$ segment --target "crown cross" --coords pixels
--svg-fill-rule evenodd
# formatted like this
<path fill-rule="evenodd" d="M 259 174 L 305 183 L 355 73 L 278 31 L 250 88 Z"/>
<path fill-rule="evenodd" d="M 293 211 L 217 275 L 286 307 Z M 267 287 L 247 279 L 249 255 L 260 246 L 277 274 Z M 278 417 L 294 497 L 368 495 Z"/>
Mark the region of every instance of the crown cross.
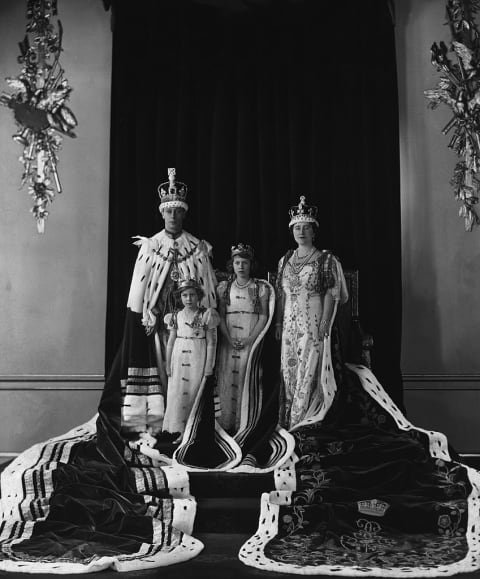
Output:
<path fill-rule="evenodd" d="M 188 204 L 186 203 L 187 193 L 187 186 L 186 184 L 176 180 L 176 168 L 168 168 L 168 181 L 160 184 L 157 188 L 160 199 L 160 210 L 170 207 L 180 207 L 188 211 Z"/>

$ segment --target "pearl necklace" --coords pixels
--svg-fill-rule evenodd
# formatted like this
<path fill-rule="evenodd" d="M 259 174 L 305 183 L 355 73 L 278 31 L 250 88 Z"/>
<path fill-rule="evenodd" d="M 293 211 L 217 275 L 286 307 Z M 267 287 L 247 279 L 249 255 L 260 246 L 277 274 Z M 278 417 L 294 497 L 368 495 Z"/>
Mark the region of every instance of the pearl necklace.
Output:
<path fill-rule="evenodd" d="M 303 268 L 308 262 L 316 250 L 314 246 L 311 251 L 302 258 L 298 258 L 298 250 L 294 250 L 293 259 L 290 263 L 290 267 L 295 274 L 299 274 Z"/>
<path fill-rule="evenodd" d="M 236 277 L 234 281 L 234 282 L 237 288 L 242 289 L 246 288 L 250 283 L 251 281 L 251 279 L 249 278 L 246 283 L 242 284 L 239 283 Z"/>

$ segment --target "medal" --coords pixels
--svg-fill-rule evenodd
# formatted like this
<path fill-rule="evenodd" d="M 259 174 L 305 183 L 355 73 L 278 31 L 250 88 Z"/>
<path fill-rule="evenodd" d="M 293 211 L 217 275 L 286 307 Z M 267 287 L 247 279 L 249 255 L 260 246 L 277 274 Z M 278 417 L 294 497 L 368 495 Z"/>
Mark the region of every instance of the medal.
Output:
<path fill-rule="evenodd" d="M 170 277 L 173 282 L 178 282 L 180 278 L 180 273 L 176 264 L 177 263 L 175 263 L 172 268 L 171 272 L 170 273 Z"/>

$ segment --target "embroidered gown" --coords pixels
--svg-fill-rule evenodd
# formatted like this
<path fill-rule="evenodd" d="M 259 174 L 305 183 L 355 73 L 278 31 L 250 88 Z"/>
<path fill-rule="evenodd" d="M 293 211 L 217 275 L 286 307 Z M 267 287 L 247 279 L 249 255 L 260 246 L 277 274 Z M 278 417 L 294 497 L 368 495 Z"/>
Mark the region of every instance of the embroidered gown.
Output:
<path fill-rule="evenodd" d="M 176 432 L 183 433 L 202 381 L 204 374 L 207 357 L 207 348 L 206 335 L 207 331 L 216 328 L 219 322 L 218 312 L 211 308 L 199 308 L 195 313 L 184 309 L 172 314 L 167 314 L 164 319 L 168 330 L 176 329 L 177 333 L 172 353 L 171 366 L 171 374 L 168 383 L 166 410 L 163 423 L 163 430 L 172 433 Z"/>
<path fill-rule="evenodd" d="M 244 563 L 260 569 L 301 575 L 385 577 L 442 577 L 480 569 L 480 472 L 463 465 L 444 434 L 414 426 L 395 404 L 370 370 L 361 364 L 343 363 L 339 355 L 334 374 L 329 337 L 324 340 L 322 358 L 317 324 L 329 292 L 334 300 L 342 299 L 341 266 L 331 254 L 324 253 L 303 267 L 289 266 L 290 253 L 280 262 L 279 285 L 285 293 L 285 315 L 283 324 L 282 367 L 286 397 L 282 408 L 296 442 L 294 456 L 274 472 L 274 492 L 263 494 L 258 530 L 242 547 L 239 557 Z"/>
<path fill-rule="evenodd" d="M 344 302 L 347 298 L 346 284 L 340 263 L 330 252 L 322 251 L 313 255 L 311 259 L 300 268 L 296 268 L 292 255 L 287 254 L 279 261 L 279 290 L 283 292 L 285 298 L 282 331 L 281 356 L 281 371 L 282 383 L 280 417 L 281 424 L 289 430 L 313 414 L 319 408 L 323 397 L 320 381 L 323 350 L 323 340 L 320 335 L 320 326 L 326 293 L 330 294 L 335 302 Z"/>
<path fill-rule="evenodd" d="M 220 283 L 217 289 L 217 298 L 228 331 L 233 340 L 247 338 L 255 327 L 260 316 L 264 316 L 267 322 L 269 295 L 270 291 L 266 283 L 261 280 L 251 279 L 245 287 L 241 287 L 234 281 L 231 285 L 226 281 Z M 240 350 L 235 350 L 223 335 L 219 347 L 217 367 L 217 386 L 220 403 L 221 413 L 219 419 L 221 426 L 229 433 L 238 431 L 240 424 L 242 400 L 245 387 L 245 377 L 247 365 L 253 344 Z M 228 296 L 225 295 L 228 290 Z"/>

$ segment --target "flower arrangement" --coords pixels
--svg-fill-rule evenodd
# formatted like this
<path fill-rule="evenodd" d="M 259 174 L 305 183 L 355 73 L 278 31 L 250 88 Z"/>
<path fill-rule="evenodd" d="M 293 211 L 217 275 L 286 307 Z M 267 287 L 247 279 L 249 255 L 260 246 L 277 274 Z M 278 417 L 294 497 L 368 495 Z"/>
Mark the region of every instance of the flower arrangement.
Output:
<path fill-rule="evenodd" d="M 62 192 L 57 168 L 58 154 L 62 141 L 62 134 L 74 137 L 73 128 L 78 124 L 72 112 L 65 104 L 72 90 L 65 78 L 59 59 L 62 48 L 62 26 L 59 20 L 57 33 L 49 20 L 57 15 L 57 0 L 27 0 L 27 16 L 26 35 L 23 41 L 19 43 L 21 53 L 17 60 L 24 66 L 17 77 L 5 79 L 13 94 L 1 93 L 0 102 L 13 110 L 15 120 L 19 128 L 13 139 L 25 148 L 20 159 L 24 167 L 21 186 L 28 185 L 28 190 L 34 201 L 31 210 L 36 220 L 38 233 L 43 233 L 46 219 L 48 215 L 47 205 L 53 201 L 55 194 L 53 183 L 58 194 Z"/>
<path fill-rule="evenodd" d="M 431 62 L 441 74 L 436 89 L 423 91 L 429 102 L 430 108 L 434 109 L 441 103 L 445 104 L 452 110 L 453 116 L 442 130 L 445 135 L 452 134 L 447 147 L 454 150 L 460 159 L 455 166 L 451 183 L 455 197 L 461 204 L 459 215 L 464 219 L 466 231 L 472 231 L 473 227 L 480 224 L 480 219 L 474 207 L 479 201 L 480 180 L 478 174 L 480 167 L 480 37 L 475 18 L 480 8 L 480 0 L 447 0 L 446 15 L 452 38 L 451 45 L 447 46 L 444 42 L 434 43 L 431 48 Z"/>

